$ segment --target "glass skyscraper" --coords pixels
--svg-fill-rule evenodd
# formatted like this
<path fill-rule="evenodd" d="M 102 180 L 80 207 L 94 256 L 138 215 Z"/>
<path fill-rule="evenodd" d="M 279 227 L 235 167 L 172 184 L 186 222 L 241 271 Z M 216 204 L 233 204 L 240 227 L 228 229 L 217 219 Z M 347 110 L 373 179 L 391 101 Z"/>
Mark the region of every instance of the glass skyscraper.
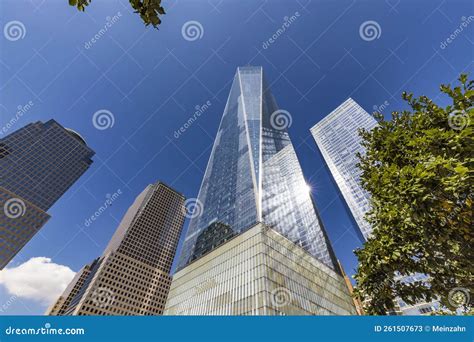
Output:
<path fill-rule="evenodd" d="M 356 166 L 359 160 L 356 153 L 365 154 L 365 149 L 361 144 L 360 129 L 371 130 L 377 125 L 377 121 L 351 98 L 349 98 L 319 122 L 311 128 L 311 132 L 322 155 L 357 225 L 356 232 L 360 233 L 363 242 L 371 236 L 372 226 L 364 219 L 365 215 L 370 209 L 370 194 L 364 190 L 361 184 L 361 170 Z M 414 305 L 408 305 L 399 298 L 395 298 L 400 313 L 409 315 L 420 314 L 426 314 L 437 309 L 440 304 L 436 301 L 428 303 L 422 301 Z M 402 278 L 404 282 L 426 281 L 427 276 L 420 273 L 405 277 L 398 277 L 398 281 Z"/>
<path fill-rule="evenodd" d="M 286 127 L 291 118 L 288 112 L 279 109 L 265 81 L 261 67 L 240 67 L 236 72 L 197 200 L 197 212 L 193 213 L 183 245 L 178 271 L 174 274 L 164 315 L 344 315 L 357 314 L 354 305 L 313 202 Z"/>
<path fill-rule="evenodd" d="M 62 126 L 52 119 L 44 123 L 38 122 L 29 124 L 0 140 L 0 203 L 2 207 L 0 211 L 0 270 L 4 267 L 47 221 L 50 217 L 46 212 L 77 180 L 91 165 L 94 152 L 79 134 Z"/>
<path fill-rule="evenodd" d="M 0 140 L 0 186 L 5 188 L 42 209 L 46 211 L 63 195 L 92 164 L 91 158 L 95 153 L 80 135 L 72 130 L 63 127 L 54 120 L 50 120 L 44 123 L 38 122 L 29 124 Z"/>
<path fill-rule="evenodd" d="M 196 259 L 196 252 L 200 253 L 195 246 L 198 240 L 202 246 L 206 229 L 216 230 L 216 223 L 221 227 L 231 227 L 234 235 L 242 233 L 258 222 L 264 223 L 293 242 L 301 247 L 330 268 L 337 270 L 336 261 L 329 242 L 312 200 L 311 196 L 285 125 L 281 123 L 285 120 L 289 120 L 288 113 L 279 109 L 274 98 L 266 84 L 261 67 L 239 67 L 235 76 L 198 197 L 198 202 L 202 209 L 201 215 L 192 218 L 183 246 L 178 269 L 183 268 L 191 261 Z M 229 234 L 221 234 L 224 242 Z M 218 246 L 219 242 L 213 241 L 213 246 Z"/>
<path fill-rule="evenodd" d="M 358 160 L 357 153 L 365 154 L 365 150 L 361 144 L 361 139 L 358 132 L 361 129 L 371 130 L 377 125 L 377 121 L 351 98 L 349 98 L 323 119 L 311 128 L 311 132 L 322 155 L 357 225 L 356 230 L 364 241 L 368 238 L 371 232 L 371 227 L 364 217 L 366 213 L 370 208 L 370 195 L 362 188 L 360 180 L 361 172 L 357 166 Z"/>

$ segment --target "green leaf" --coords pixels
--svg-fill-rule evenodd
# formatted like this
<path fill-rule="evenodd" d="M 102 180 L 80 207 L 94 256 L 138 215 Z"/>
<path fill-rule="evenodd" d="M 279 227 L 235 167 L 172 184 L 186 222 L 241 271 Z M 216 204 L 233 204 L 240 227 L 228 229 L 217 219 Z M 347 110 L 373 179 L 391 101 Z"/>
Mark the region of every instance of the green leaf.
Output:
<path fill-rule="evenodd" d="M 426 96 L 416 97 L 412 94 L 404 92 L 402 97 L 412 109 L 392 113 L 392 120 L 380 120 L 377 127 L 370 132 L 360 131 L 362 143 L 367 153 L 358 156 L 362 187 L 371 195 L 371 208 L 365 217 L 373 228 L 372 237 L 355 253 L 360 261 L 354 278 L 357 284 L 356 293 L 366 304 L 368 314 L 385 314 L 394 308 L 394 298 L 399 297 L 408 303 L 439 297 L 443 305 L 449 307 L 448 293 L 455 287 L 472 288 L 474 251 L 474 241 L 472 205 L 472 190 L 474 182 L 474 131 L 472 127 L 473 118 L 474 83 L 465 75 L 460 75 L 460 84 L 453 87 L 445 84 L 440 87 L 441 92 L 450 98 L 453 105 L 442 107 Z M 418 273 L 429 276 L 428 283 L 405 284 L 395 279 L 396 274 L 408 275 Z M 464 308 L 466 312 L 472 311 L 471 303 Z"/>

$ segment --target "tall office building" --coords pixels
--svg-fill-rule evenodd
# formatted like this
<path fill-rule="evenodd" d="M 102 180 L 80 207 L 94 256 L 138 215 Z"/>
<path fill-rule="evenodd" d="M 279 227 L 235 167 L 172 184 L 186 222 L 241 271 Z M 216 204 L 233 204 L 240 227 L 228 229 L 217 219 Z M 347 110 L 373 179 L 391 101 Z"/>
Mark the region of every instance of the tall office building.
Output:
<path fill-rule="evenodd" d="M 63 127 L 54 120 L 50 120 L 45 123 L 39 122 L 29 124 L 24 127 L 0 140 L 0 203 L 3 207 L 0 211 L 0 270 L 4 267 L 35 234 L 49 218 L 47 211 L 77 180 L 91 165 L 94 151 L 88 147 L 85 141 L 78 133 Z"/>
<path fill-rule="evenodd" d="M 48 312 L 53 315 L 159 315 L 163 313 L 171 281 L 170 271 L 184 221 L 184 197 L 163 183 L 159 182 L 147 187 L 136 199 L 126 213 L 101 257 L 83 268 Z"/>
<path fill-rule="evenodd" d="M 95 266 L 99 259 L 95 259 L 91 264 L 86 265 L 80 270 L 76 274 L 73 279 L 70 283 L 66 288 L 63 293 L 47 310 L 46 315 L 52 315 L 59 316 L 64 315 L 66 310 L 70 304 L 72 300 L 79 292 L 83 286 L 91 271 Z"/>
<path fill-rule="evenodd" d="M 361 139 L 358 132 L 359 129 L 371 130 L 377 125 L 377 121 L 351 98 L 350 98 L 343 103 L 323 119 L 311 128 L 311 132 L 322 155 L 359 229 L 355 231 L 363 238 L 360 240 L 365 241 L 370 235 L 371 231 L 371 227 L 364 218 L 365 214 L 370 208 L 370 195 L 362 188 L 360 180 L 361 172 L 357 166 L 358 160 L 357 153 L 363 154 L 365 151 L 361 143 Z"/>
<path fill-rule="evenodd" d="M 352 215 L 357 226 L 356 232 L 360 234 L 362 241 L 366 241 L 371 235 L 372 227 L 364 218 L 370 207 L 370 194 L 365 191 L 361 184 L 361 171 L 356 165 L 358 161 L 357 153 L 364 154 L 365 150 L 361 143 L 359 129 L 371 130 L 377 125 L 377 121 L 351 98 L 349 98 L 319 122 L 311 128 L 311 132 L 322 155 Z M 436 300 L 430 303 L 422 302 L 412 305 L 408 305 L 398 298 L 397 303 L 399 307 L 399 313 L 411 315 L 416 314 L 425 314 L 435 310 L 440 306 Z M 407 282 L 427 280 L 425 275 L 417 274 L 403 279 Z"/>
<path fill-rule="evenodd" d="M 237 70 L 198 196 L 197 205 L 200 211 L 192 218 L 184 243 L 178 267 L 179 271 L 175 274 L 165 314 L 177 315 L 246 314 L 266 315 L 277 314 L 353 314 L 355 311 L 329 242 L 314 205 L 288 134 L 285 123 L 291 120 L 289 113 L 278 109 L 276 102 L 266 84 L 261 67 L 242 67 Z"/>

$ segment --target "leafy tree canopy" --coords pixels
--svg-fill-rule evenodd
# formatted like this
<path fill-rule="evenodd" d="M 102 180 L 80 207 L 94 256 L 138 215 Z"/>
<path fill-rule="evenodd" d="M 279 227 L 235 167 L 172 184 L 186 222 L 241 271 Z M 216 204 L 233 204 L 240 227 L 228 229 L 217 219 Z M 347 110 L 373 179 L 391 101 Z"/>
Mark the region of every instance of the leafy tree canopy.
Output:
<path fill-rule="evenodd" d="M 376 114 L 379 125 L 371 131 L 361 131 L 366 154 L 360 157 L 359 167 L 362 171 L 362 185 L 371 195 L 372 208 L 365 217 L 373 228 L 372 236 L 356 254 L 360 262 L 355 277 L 357 283 L 356 294 L 367 303 L 365 308 L 368 314 L 385 314 L 394 309 L 394 298 L 399 297 L 409 304 L 439 298 L 445 307 L 453 310 L 460 306 L 467 312 L 472 309 L 474 279 L 473 274 L 473 202 L 474 198 L 473 175 L 474 149 L 473 133 L 474 111 L 474 81 L 469 81 L 466 75 L 460 75 L 458 86 L 441 85 L 441 92 L 449 96 L 452 104 L 444 108 L 425 96 L 415 97 L 404 92 L 402 96 L 412 109 L 401 112 L 392 112 L 392 120 L 385 120 L 381 114 Z M 429 282 L 404 283 L 401 277 L 418 273 L 428 275 Z M 460 297 L 467 293 L 465 300 Z"/>
<path fill-rule="evenodd" d="M 130 3 L 135 12 L 139 14 L 146 26 L 151 25 L 156 28 L 161 24 L 161 20 L 159 16 L 165 14 L 165 10 L 161 5 L 161 0 L 129 0 Z M 76 7 L 80 11 L 85 11 L 85 9 L 93 0 L 69 0 L 69 4 Z"/>

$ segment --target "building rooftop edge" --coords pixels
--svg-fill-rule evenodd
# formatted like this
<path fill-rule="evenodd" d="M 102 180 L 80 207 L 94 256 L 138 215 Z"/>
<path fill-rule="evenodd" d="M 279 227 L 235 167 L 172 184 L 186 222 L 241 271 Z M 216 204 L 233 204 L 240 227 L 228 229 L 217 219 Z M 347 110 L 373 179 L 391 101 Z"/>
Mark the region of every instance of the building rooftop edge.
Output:
<path fill-rule="evenodd" d="M 72 136 L 85 145 L 88 146 L 85 140 L 79 133 L 72 129 L 64 127 L 65 130 L 72 135 Z"/>
<path fill-rule="evenodd" d="M 164 182 L 160 180 L 159 180 L 154 183 L 149 185 L 160 185 L 160 184 L 164 186 L 174 192 L 178 195 L 186 199 L 186 196 L 172 187 L 168 185 Z"/>
<path fill-rule="evenodd" d="M 340 108 L 349 103 L 355 104 L 363 109 L 355 100 L 350 97 L 349 97 L 335 108 L 310 128 L 310 132 L 317 129 L 326 122 L 330 120 Z"/>

